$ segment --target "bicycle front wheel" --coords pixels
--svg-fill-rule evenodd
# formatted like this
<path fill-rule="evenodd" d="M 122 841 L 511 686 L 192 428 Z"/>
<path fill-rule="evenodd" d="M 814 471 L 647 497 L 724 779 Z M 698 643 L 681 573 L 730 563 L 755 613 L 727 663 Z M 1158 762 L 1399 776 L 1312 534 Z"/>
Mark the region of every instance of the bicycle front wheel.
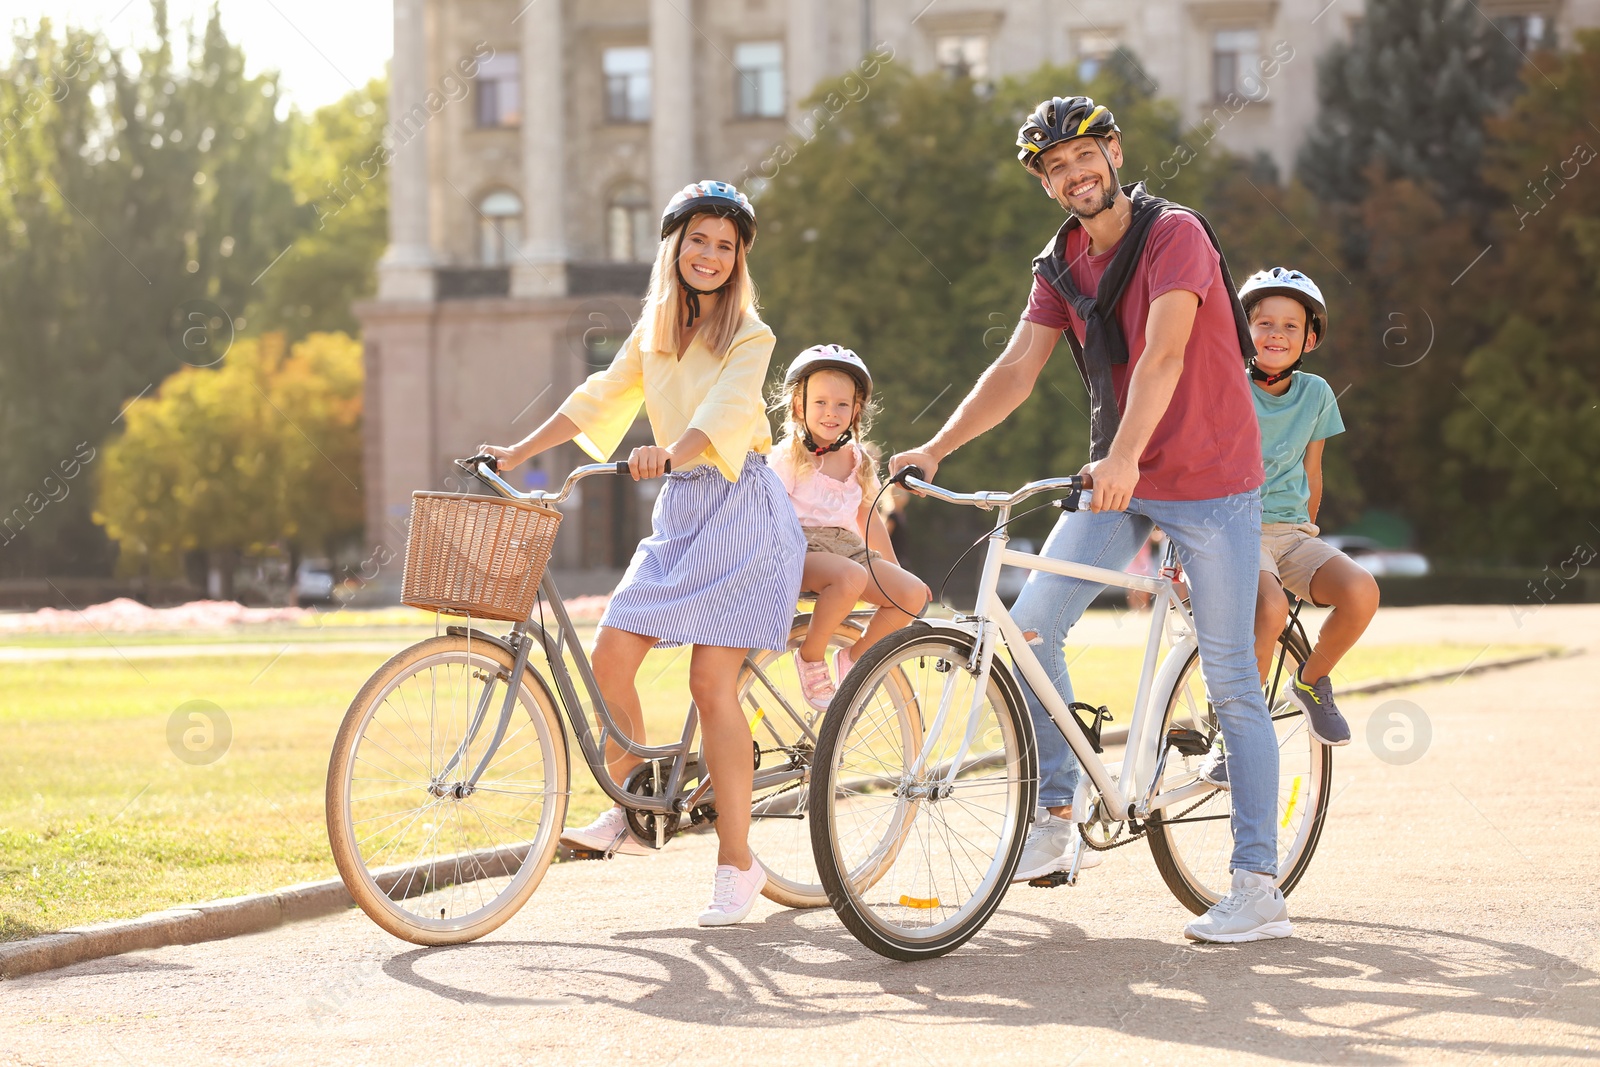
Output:
<path fill-rule="evenodd" d="M 1037 757 L 1025 703 L 1005 664 L 996 658 L 983 688 L 967 667 L 974 647 L 974 635 L 954 627 L 916 622 L 877 643 L 850 674 L 823 723 L 811 788 L 813 853 L 828 898 L 844 925 L 866 946 L 887 957 L 908 961 L 948 954 L 979 931 L 1002 901 L 1022 851 L 1037 791 Z M 915 735 L 907 735 L 906 723 L 919 724 Z"/>
<path fill-rule="evenodd" d="M 1279 755 L 1277 818 L 1278 886 L 1287 896 L 1305 875 L 1319 839 L 1328 808 L 1332 769 L 1331 750 L 1311 737 L 1302 709 L 1282 695 L 1287 683 L 1310 653 L 1299 633 L 1286 630 L 1278 645 L 1282 661 L 1279 685 L 1267 694 Z M 1230 793 L 1213 790 L 1151 816 L 1148 835 L 1153 858 L 1166 884 L 1183 905 L 1201 915 L 1230 892 L 1232 846 Z M 1222 743 L 1215 712 L 1206 698 L 1198 651 L 1191 651 L 1167 702 L 1162 744 L 1173 727 L 1194 730 L 1217 744 Z M 1169 746 L 1165 756 L 1162 791 L 1196 781 L 1205 756 L 1188 756 Z"/>
<path fill-rule="evenodd" d="M 426 640 L 396 655 L 372 676 L 352 703 L 340 727 L 331 757 L 326 790 L 326 813 L 331 850 L 343 880 L 358 905 L 380 926 L 401 939 L 424 945 L 456 944 L 476 939 L 500 926 L 528 900 L 551 862 L 568 803 L 568 765 L 564 736 L 549 689 L 533 670 L 524 670 L 500 744 L 494 745 L 514 658 L 504 647 L 484 639 L 450 635 Z"/>

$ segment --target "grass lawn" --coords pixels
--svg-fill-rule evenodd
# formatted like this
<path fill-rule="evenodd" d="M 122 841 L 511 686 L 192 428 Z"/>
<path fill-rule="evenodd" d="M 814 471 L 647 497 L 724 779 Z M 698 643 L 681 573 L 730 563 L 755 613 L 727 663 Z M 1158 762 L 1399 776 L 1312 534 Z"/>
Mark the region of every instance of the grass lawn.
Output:
<path fill-rule="evenodd" d="M 17 939 L 70 926 L 333 876 L 323 821 L 322 793 L 330 741 L 350 699 L 384 654 L 293 655 L 273 660 L 273 654 L 160 659 L 0 663 L 0 894 L 0 941 Z M 1527 646 L 1405 645 L 1358 648 L 1342 666 L 1342 684 L 1464 665 L 1537 649 Z M 1133 648 L 1069 650 L 1078 698 L 1110 705 L 1126 723 L 1141 651 Z M 219 761 L 199 767 L 179 760 L 167 744 L 168 720 L 179 705 L 200 698 L 224 708 L 232 725 L 232 743 Z M 687 699 L 688 650 L 652 652 L 640 675 L 653 740 L 662 741 L 678 733 Z M 569 821 L 586 822 L 604 802 L 580 760 L 575 760 Z M 408 628 L 383 630 L 397 651 L 415 636 Z"/>

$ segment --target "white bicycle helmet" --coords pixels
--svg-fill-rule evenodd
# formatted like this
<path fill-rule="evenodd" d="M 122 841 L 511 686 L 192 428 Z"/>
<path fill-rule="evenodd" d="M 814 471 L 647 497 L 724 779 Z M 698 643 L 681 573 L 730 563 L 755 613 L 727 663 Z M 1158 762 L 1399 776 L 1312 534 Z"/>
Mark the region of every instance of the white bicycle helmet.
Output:
<path fill-rule="evenodd" d="M 1320 341 L 1326 337 L 1328 315 L 1324 298 L 1320 288 L 1303 272 L 1285 267 L 1275 267 L 1260 271 L 1249 277 L 1239 289 L 1240 300 L 1247 312 L 1267 296 L 1280 295 L 1295 299 L 1307 308 L 1310 327 Z"/>
<path fill-rule="evenodd" d="M 836 369 L 848 374 L 855 379 L 864 392 L 863 400 L 870 400 L 873 386 L 871 375 L 862 359 L 853 351 L 834 344 L 815 345 L 803 351 L 792 361 L 785 375 L 785 387 L 792 387 L 795 383 L 817 371 L 825 369 Z"/>

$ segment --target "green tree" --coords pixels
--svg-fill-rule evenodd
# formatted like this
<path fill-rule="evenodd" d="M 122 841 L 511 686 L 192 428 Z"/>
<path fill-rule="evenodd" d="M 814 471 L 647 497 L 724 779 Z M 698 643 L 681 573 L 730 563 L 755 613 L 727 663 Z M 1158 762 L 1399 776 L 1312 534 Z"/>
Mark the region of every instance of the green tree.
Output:
<path fill-rule="evenodd" d="M 303 226 L 283 174 L 289 128 L 278 116 L 275 75 L 244 76 L 242 52 L 223 36 L 216 10 L 176 59 L 163 0 L 152 5 L 156 41 L 129 63 L 97 36 L 74 28 L 58 34 L 47 20 L 14 40 L 12 58 L 0 75 L 0 223 L 6 235 L 0 254 L 0 455 L 0 500 L 16 500 L 82 441 L 97 443 L 120 428 L 124 404 L 196 356 L 180 343 L 191 301 L 207 301 L 219 348 L 239 328 L 253 282 Z M 109 569 L 114 552 L 90 520 L 87 494 L 76 494 L 45 510 L 0 555 L 0 574 Z"/>
<path fill-rule="evenodd" d="M 1494 138 L 1485 177 L 1508 205 L 1494 216 L 1496 254 L 1474 270 L 1471 310 L 1487 338 L 1470 351 L 1448 393 L 1450 412 L 1441 425 L 1464 505 L 1457 535 L 1477 553 L 1538 563 L 1569 559 L 1576 545 L 1600 546 L 1600 365 L 1595 359 L 1593 339 L 1600 328 L 1600 188 L 1593 173 L 1600 164 L 1600 138 L 1590 120 L 1600 106 L 1600 32 L 1580 34 L 1578 50 L 1559 56 L 1549 78 L 1527 77 L 1527 89 L 1504 119 L 1490 123 Z"/>
<path fill-rule="evenodd" d="M 284 547 L 293 559 L 303 551 L 325 551 L 360 529 L 362 512 L 360 482 L 361 345 L 345 335 L 314 334 L 285 353 L 282 334 L 238 342 L 216 368 L 187 367 L 166 379 L 155 394 L 132 403 L 125 416 L 126 430 L 103 449 L 94 519 L 121 548 L 121 573 L 170 576 L 178 572 L 187 553 L 202 551 L 224 579 L 238 555 L 259 555 Z"/>
<path fill-rule="evenodd" d="M 1450 209 L 1486 205 L 1493 197 L 1481 178 L 1485 118 L 1502 110 L 1517 90 L 1521 56 L 1475 5 L 1462 0 L 1369 0 L 1349 42 L 1337 43 L 1318 60 L 1319 115 L 1298 157 L 1299 176 L 1320 199 L 1354 205 L 1365 199 L 1374 178 L 1407 178 L 1433 190 Z"/>
<path fill-rule="evenodd" d="M 387 112 L 387 80 L 379 78 L 316 111 L 308 120 L 296 114 L 287 173 L 295 198 L 312 220 L 284 257 L 261 280 L 264 295 L 250 320 L 266 329 L 283 330 L 294 340 L 316 331 L 359 332 L 351 304 L 376 292 L 376 265 L 387 244 L 387 177 L 382 166 L 382 134 Z"/>

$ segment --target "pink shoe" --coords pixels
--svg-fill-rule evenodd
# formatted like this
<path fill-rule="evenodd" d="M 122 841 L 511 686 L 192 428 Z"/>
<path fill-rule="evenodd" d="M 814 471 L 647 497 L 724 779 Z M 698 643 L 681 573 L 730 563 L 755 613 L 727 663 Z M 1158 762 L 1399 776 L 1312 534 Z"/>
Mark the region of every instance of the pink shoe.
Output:
<path fill-rule="evenodd" d="M 794 656 L 802 692 L 806 700 L 815 710 L 825 711 L 836 691 L 825 659 L 813 662 L 802 658 L 797 649 Z"/>
<path fill-rule="evenodd" d="M 851 648 L 841 648 L 836 652 L 834 662 L 834 669 L 837 679 L 842 683 L 849 672 L 855 661 L 851 655 Z"/>
<path fill-rule="evenodd" d="M 713 899 L 697 920 L 700 926 L 722 926 L 736 924 L 744 920 L 752 909 L 756 899 L 766 884 L 767 877 L 758 860 L 752 859 L 750 870 L 742 871 L 732 865 L 719 865 L 715 870 Z"/>

